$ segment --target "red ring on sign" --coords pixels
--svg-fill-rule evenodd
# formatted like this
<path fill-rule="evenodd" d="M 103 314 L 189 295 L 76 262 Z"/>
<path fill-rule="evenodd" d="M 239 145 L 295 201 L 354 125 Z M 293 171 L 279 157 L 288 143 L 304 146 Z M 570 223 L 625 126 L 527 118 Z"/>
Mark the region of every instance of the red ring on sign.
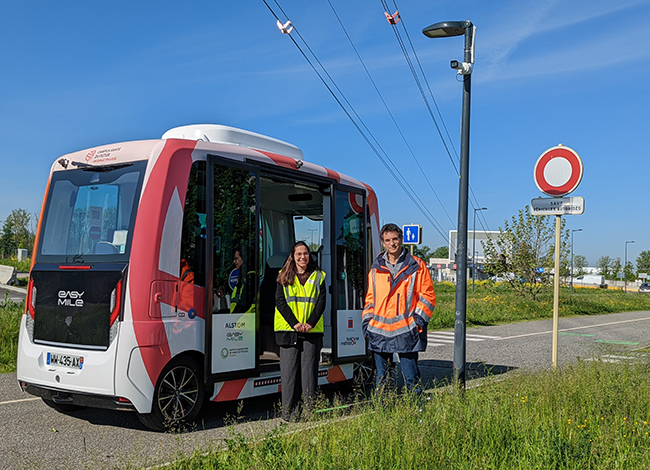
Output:
<path fill-rule="evenodd" d="M 363 214 L 363 196 L 360 194 L 353 193 L 349 193 L 348 196 L 349 201 L 351 209 L 357 214 Z"/>
<path fill-rule="evenodd" d="M 582 161 L 576 152 L 568 147 L 558 146 L 547 150 L 541 155 L 536 163 L 534 170 L 534 177 L 537 187 L 544 193 L 550 196 L 563 196 L 570 193 L 576 189 L 582 179 L 583 171 Z M 544 175 L 544 171 L 549 162 L 558 157 L 566 159 L 571 164 L 571 175 L 567 182 L 560 186 L 554 186 L 545 180 Z"/>

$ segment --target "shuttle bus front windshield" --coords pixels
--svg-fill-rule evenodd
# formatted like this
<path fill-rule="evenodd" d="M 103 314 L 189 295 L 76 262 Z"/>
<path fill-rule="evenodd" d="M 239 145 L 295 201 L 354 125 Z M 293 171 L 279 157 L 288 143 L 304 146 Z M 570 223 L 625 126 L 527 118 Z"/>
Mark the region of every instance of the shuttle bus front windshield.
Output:
<path fill-rule="evenodd" d="M 120 165 L 93 167 L 83 167 L 75 170 L 59 171 L 53 173 L 43 219 L 42 230 L 37 255 L 37 261 L 46 263 L 127 262 L 138 200 L 147 161 L 140 161 Z"/>

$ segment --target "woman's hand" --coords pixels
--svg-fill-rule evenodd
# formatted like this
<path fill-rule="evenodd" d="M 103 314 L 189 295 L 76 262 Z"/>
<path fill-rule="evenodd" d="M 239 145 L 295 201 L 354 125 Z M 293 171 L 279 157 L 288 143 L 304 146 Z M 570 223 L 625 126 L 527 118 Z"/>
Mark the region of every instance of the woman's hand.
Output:
<path fill-rule="evenodd" d="M 297 323 L 294 327 L 294 328 L 297 332 L 304 333 L 305 333 L 312 329 L 312 326 L 307 323 Z"/>

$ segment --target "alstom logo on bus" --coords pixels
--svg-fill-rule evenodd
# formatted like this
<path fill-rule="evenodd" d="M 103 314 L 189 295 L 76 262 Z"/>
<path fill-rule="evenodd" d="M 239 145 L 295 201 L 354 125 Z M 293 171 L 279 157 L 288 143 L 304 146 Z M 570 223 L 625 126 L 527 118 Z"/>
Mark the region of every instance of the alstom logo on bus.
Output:
<path fill-rule="evenodd" d="M 583 173 L 583 166 L 582 161 L 578 154 L 571 148 L 560 145 L 546 150 L 538 159 L 535 165 L 534 172 L 534 177 L 536 185 L 543 193 L 554 197 L 558 197 L 566 195 L 574 191 L 580 183 Z"/>

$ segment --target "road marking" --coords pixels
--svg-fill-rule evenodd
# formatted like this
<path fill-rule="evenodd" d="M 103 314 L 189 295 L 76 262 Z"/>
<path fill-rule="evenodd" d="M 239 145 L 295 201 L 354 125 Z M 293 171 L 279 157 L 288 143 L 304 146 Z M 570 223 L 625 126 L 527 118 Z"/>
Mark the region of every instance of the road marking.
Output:
<path fill-rule="evenodd" d="M 650 320 L 650 316 L 645 318 L 626 320 L 615 322 L 611 322 L 593 325 L 584 326 L 564 329 L 560 329 L 559 332 L 563 332 L 588 328 L 593 328 L 612 325 L 620 324 L 639 321 Z M 547 331 L 517 335 L 507 337 L 503 337 L 495 339 L 495 341 L 505 340 L 526 337 L 552 333 L 553 330 Z"/>
<path fill-rule="evenodd" d="M 440 336 L 432 334 L 428 334 L 427 336 L 430 340 L 434 341 L 438 341 L 442 343 L 451 343 L 455 342 L 453 337 L 448 337 Z"/>
<path fill-rule="evenodd" d="M 434 342 L 428 343 L 428 346 L 443 346 L 447 344 L 454 344 L 455 342 L 454 333 L 445 331 L 443 332 L 429 332 L 427 335 L 428 339 Z M 466 334 L 466 341 L 471 342 L 481 342 L 490 339 L 498 339 L 498 336 L 490 336 L 482 335 Z"/>
<path fill-rule="evenodd" d="M 39 400 L 41 399 L 37 397 L 35 398 L 31 398 L 16 400 L 7 401 L 3 402 L 0 402 L 0 405 L 10 404 L 14 403 L 25 402 L 30 401 Z"/>
<path fill-rule="evenodd" d="M 596 340 L 593 342 L 600 343 L 612 344 L 627 345 L 637 345 L 640 343 L 636 342 L 621 341 L 607 340 Z"/>
<path fill-rule="evenodd" d="M 623 362 L 636 363 L 641 360 L 642 356 L 626 356 L 608 355 L 604 355 L 599 357 L 593 358 L 586 358 L 585 361 L 598 361 L 608 363 L 618 363 Z"/>
<path fill-rule="evenodd" d="M 494 339 L 501 338 L 498 336 L 492 336 L 473 334 L 468 334 L 465 336 L 469 337 L 478 338 L 490 339 Z M 430 334 L 445 335 L 449 336 L 453 336 L 456 334 L 452 331 L 437 331 L 433 332 L 428 333 Z"/>
<path fill-rule="evenodd" d="M 557 334 L 561 335 L 572 336 L 588 337 L 592 337 L 595 335 L 591 334 L 584 334 L 574 333 L 560 332 Z"/>

